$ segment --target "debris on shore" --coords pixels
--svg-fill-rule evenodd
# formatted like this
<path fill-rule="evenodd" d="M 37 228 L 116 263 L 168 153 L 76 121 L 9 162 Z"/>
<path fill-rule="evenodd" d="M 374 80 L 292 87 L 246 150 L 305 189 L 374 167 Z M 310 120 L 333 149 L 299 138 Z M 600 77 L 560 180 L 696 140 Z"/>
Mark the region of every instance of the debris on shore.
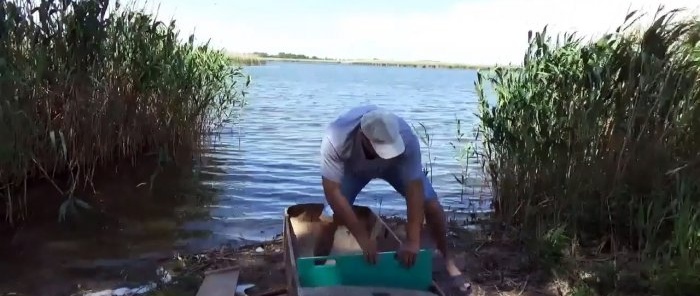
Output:
<path fill-rule="evenodd" d="M 134 294 L 81 294 L 90 296 L 125 295 L 181 296 L 188 295 L 196 295 L 207 271 L 237 266 L 241 271 L 236 295 L 247 296 L 258 296 L 278 293 L 286 288 L 286 284 L 282 238 L 278 236 L 274 240 L 237 248 L 225 246 L 195 254 L 179 254 L 162 263 L 162 274 L 167 274 L 170 280 L 166 283 L 162 282 L 145 294 L 136 294 L 134 289 L 129 290 Z M 473 295 L 518 295 L 527 290 L 532 296 L 544 293 L 557 296 L 558 292 L 567 290 L 566 285 L 559 283 L 555 285 L 536 271 L 530 270 L 525 259 L 529 258 L 515 242 L 500 238 L 494 238 L 469 231 L 459 227 L 451 227 L 449 238 L 450 247 L 458 261 L 458 265 L 473 283 Z M 447 295 L 461 295 L 450 289 L 450 279 L 441 266 L 440 259 L 436 257 L 434 267 L 434 278 Z M 401 219 L 388 219 L 384 221 L 401 237 L 405 233 Z"/>

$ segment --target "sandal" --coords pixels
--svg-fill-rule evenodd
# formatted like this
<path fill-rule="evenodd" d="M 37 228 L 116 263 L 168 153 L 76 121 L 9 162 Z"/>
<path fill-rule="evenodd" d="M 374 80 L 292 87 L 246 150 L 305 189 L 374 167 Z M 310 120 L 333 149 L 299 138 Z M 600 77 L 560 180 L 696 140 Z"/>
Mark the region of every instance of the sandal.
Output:
<path fill-rule="evenodd" d="M 452 276 L 452 283 L 454 287 L 458 289 L 461 293 L 465 293 L 462 295 L 470 295 L 472 292 L 472 287 L 471 283 L 468 282 L 465 276 L 462 275 Z"/>

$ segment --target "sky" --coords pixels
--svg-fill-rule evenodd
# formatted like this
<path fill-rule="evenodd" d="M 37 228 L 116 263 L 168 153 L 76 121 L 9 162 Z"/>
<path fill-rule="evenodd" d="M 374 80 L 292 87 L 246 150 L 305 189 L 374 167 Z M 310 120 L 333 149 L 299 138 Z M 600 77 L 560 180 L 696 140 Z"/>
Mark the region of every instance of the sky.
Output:
<path fill-rule="evenodd" d="M 662 2 L 667 9 L 684 8 L 696 16 L 700 10 L 700 1 L 696 0 L 500 0 L 254 0 L 144 0 L 137 0 L 137 6 L 158 14 L 159 18 L 165 20 L 175 19 L 184 36 L 194 32 L 198 40 L 209 40 L 212 45 L 235 53 L 260 52 L 287 52 L 343 59 L 365 59 L 372 58 L 409 61 L 428 60 L 482 65 L 505 64 L 520 64 L 527 47 L 527 30 L 540 31 L 546 24 L 550 32 L 576 31 L 581 36 L 596 36 L 613 30 L 622 23 L 629 10 L 648 11 L 650 18 Z"/>

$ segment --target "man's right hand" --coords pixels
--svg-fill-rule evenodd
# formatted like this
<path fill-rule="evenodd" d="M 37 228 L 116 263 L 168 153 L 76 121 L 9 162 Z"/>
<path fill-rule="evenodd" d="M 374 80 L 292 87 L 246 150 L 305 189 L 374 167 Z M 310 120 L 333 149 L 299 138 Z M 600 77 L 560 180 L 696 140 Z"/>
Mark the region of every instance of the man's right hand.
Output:
<path fill-rule="evenodd" d="M 377 251 L 376 241 L 370 239 L 369 234 L 365 229 L 363 224 L 359 220 L 355 214 L 350 203 L 347 200 L 342 194 L 340 188 L 340 184 L 329 180 L 325 178 L 322 178 L 323 187 L 326 199 L 334 212 L 334 218 L 342 221 L 335 221 L 345 225 L 357 241 L 361 248 L 365 257 L 370 264 L 376 263 Z"/>
<path fill-rule="evenodd" d="M 369 239 L 369 237 L 365 237 L 364 239 L 358 239 L 358 243 L 360 246 L 363 252 L 363 254 L 368 263 L 373 264 L 371 265 L 376 264 L 377 258 L 377 254 L 378 252 L 376 242 L 375 240 Z"/>

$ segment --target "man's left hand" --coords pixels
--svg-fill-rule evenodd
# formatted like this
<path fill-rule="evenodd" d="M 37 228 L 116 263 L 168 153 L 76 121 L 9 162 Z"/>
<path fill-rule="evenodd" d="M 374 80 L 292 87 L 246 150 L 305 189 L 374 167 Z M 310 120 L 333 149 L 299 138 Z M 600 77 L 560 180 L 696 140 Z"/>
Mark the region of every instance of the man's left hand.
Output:
<path fill-rule="evenodd" d="M 399 259 L 403 264 L 406 268 L 412 267 L 415 262 L 415 260 L 419 251 L 419 243 L 417 242 L 408 241 L 401 244 L 401 246 L 397 254 Z"/>

